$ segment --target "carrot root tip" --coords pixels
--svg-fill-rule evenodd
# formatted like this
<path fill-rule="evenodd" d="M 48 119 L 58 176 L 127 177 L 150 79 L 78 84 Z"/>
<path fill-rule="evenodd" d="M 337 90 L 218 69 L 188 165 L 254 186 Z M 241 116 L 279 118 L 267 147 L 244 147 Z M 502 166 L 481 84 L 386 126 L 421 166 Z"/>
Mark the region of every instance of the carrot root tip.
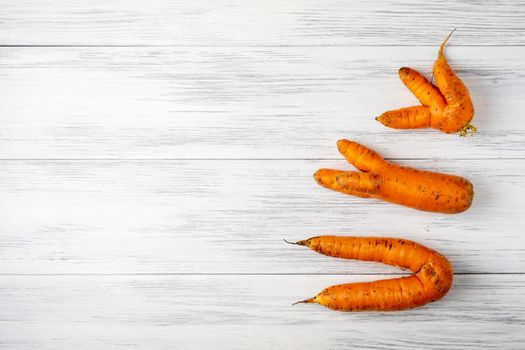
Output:
<path fill-rule="evenodd" d="M 313 175 L 314 180 L 319 184 L 323 183 L 322 182 L 321 173 L 320 175 L 320 170 L 317 170 Z"/>
<path fill-rule="evenodd" d="M 293 242 L 287 240 L 283 238 L 283 241 L 289 244 L 294 245 L 300 245 L 304 246 L 306 244 L 305 241 L 301 241 Z"/>
<path fill-rule="evenodd" d="M 456 30 L 458 28 L 454 28 L 448 35 L 445 39 L 440 46 L 439 52 L 438 53 L 438 57 L 444 57 L 443 51 L 445 46 L 452 35 Z"/>
<path fill-rule="evenodd" d="M 336 142 L 336 144 L 338 149 L 340 153 L 344 153 L 345 151 L 348 147 L 350 142 L 348 140 L 344 139 L 341 139 Z"/>
<path fill-rule="evenodd" d="M 314 302 L 314 298 L 311 298 L 303 300 L 293 303 L 291 306 L 294 306 L 301 303 L 312 303 Z"/>
<path fill-rule="evenodd" d="M 389 126 L 389 119 L 387 118 L 385 118 L 385 113 L 383 113 L 383 114 L 375 118 L 375 120 L 386 126 Z"/>

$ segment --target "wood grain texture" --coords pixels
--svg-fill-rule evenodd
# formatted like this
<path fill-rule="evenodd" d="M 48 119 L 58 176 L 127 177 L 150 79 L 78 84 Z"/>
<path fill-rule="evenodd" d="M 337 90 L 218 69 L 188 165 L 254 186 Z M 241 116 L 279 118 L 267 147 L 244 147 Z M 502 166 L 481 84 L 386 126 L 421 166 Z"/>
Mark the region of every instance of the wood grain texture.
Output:
<path fill-rule="evenodd" d="M 377 264 L 330 259 L 300 247 L 286 245 L 281 239 L 299 240 L 322 234 L 384 236 L 397 236 L 418 241 L 440 251 L 450 259 L 458 272 L 525 273 L 525 257 L 522 228 L 525 224 L 522 205 L 525 194 L 525 164 L 512 160 L 422 160 L 402 161 L 404 165 L 462 175 L 474 183 L 476 195 L 471 210 L 456 216 L 423 212 L 373 200 L 348 196 L 320 188 L 311 177 L 318 167 L 353 169 L 346 161 L 252 160 L 192 161 L 3 161 L 0 176 L 0 247 L 0 273 L 340 273 L 401 273 L 398 269 Z"/>
<path fill-rule="evenodd" d="M 308 349 L 326 348 L 387 349 L 397 348 L 410 349 L 518 349 L 524 343 L 525 309 L 524 303 L 525 281 L 524 275 L 466 275 L 457 277 L 451 292 L 442 300 L 417 309 L 394 313 L 342 313 L 330 311 L 317 305 L 299 305 L 291 307 L 292 302 L 314 294 L 328 285 L 345 282 L 373 280 L 384 276 L 83 276 L 0 277 L 0 294 L 2 301 L 0 312 L 0 344 L 3 349 L 55 349 L 60 348 L 93 349 L 125 348 L 230 349 L 281 349 L 301 348 Z"/>
<path fill-rule="evenodd" d="M 387 0 L 373 1 L 303 0 L 281 1 L 275 0 L 263 1 L 221 0 L 208 2 L 202 1 L 180 1 L 158 0 L 149 1 L 99 0 L 66 1 L 48 0 L 3 0 L 0 5 L 0 44 L 87 45 L 182 45 L 189 46 L 319 45 L 432 45 L 441 40 L 452 28 L 459 27 L 455 41 L 463 45 L 525 45 L 525 12 L 522 1 L 442 1 L 434 3 L 418 0 L 391 1 Z"/>
<path fill-rule="evenodd" d="M 398 79 L 397 70 L 404 65 L 412 65 L 429 75 L 437 50 L 435 46 L 428 47 L 290 48 L 7 48 L 0 50 L 0 89 L 5 93 L 0 108 L 0 157 L 5 159 L 50 158 L 146 158 L 150 159 L 241 158 L 338 158 L 335 141 L 341 138 L 355 139 L 376 149 L 388 158 L 525 158 L 525 127 L 521 111 L 525 109 L 525 102 L 521 94 L 525 79 L 525 47 L 507 47 L 495 49 L 484 47 L 450 47 L 448 51 L 451 63 L 468 85 L 476 107 L 476 115 L 473 122 L 480 130 L 474 137 L 464 138 L 440 133 L 434 130 L 402 131 L 385 128 L 373 118 L 387 110 L 417 104 L 416 100 Z"/>
<path fill-rule="evenodd" d="M 524 347 L 525 306 L 524 185 L 525 133 L 523 87 L 525 83 L 525 7 L 522 1 L 350 1 L 328 0 L 253 1 L 85 0 L 0 0 L 0 300 L 0 349 L 94 349 L 136 348 L 151 349 L 347 349 L 515 349 Z M 442 252 L 453 262 L 457 273 L 452 291 L 441 301 L 415 310 L 397 313 L 342 314 L 313 305 L 289 306 L 292 302 L 311 296 L 330 284 L 390 277 L 404 272 L 381 264 L 337 260 L 282 242 L 282 238 L 296 240 L 319 234 L 397 236 L 415 240 Z M 384 203 L 341 195 L 318 187 L 310 176 L 317 167 L 352 169 L 337 153 L 335 140 L 351 137 L 404 164 L 463 175 L 474 182 L 476 194 L 472 209 L 455 217 L 425 213 Z M 417 103 L 397 78 L 398 67 L 409 65 L 429 76 L 439 43 L 453 27 L 459 27 L 446 50 L 449 61 L 469 87 L 476 109 L 475 124 L 481 132 L 469 139 L 428 131 L 387 130 L 372 118 L 384 111 Z"/>

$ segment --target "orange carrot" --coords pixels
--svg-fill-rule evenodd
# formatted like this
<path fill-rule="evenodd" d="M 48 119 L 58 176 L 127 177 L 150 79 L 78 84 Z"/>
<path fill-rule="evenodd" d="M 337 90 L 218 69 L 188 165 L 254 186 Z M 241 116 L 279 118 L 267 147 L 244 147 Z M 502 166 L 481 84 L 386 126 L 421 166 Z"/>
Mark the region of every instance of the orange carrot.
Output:
<path fill-rule="evenodd" d="M 375 261 L 412 270 L 414 274 L 404 277 L 367 282 L 336 285 L 326 288 L 313 298 L 304 300 L 297 303 L 317 303 L 334 310 L 347 311 L 397 311 L 417 307 L 441 298 L 450 290 L 453 279 L 453 268 L 447 259 L 437 252 L 412 241 L 394 238 L 320 236 L 293 243 L 305 246 L 319 253 L 330 256 L 347 259 L 355 259 L 367 261 Z"/>
<path fill-rule="evenodd" d="M 344 157 L 360 171 L 354 172 L 329 169 L 320 169 L 315 172 L 314 179 L 322 186 L 343 193 L 366 198 L 375 198 L 421 210 L 453 214 L 465 211 L 470 207 L 473 197 L 473 185 L 467 180 L 461 177 L 451 175 L 420 170 L 401 166 L 387 162 L 375 152 L 355 142 L 347 140 L 339 140 L 337 143 L 339 151 Z"/>
<path fill-rule="evenodd" d="M 386 126 L 399 129 L 427 128 L 431 127 L 449 133 L 460 132 L 460 136 L 464 136 L 470 131 L 475 132 L 476 128 L 470 124 L 474 114 L 474 108 L 467 87 L 450 67 L 443 53 L 445 45 L 454 31 L 452 31 L 441 45 L 433 69 L 433 74 L 436 80 L 437 88 L 414 69 L 404 67 L 399 70 L 400 79 L 424 106 L 410 107 L 386 112 L 375 119 Z"/>

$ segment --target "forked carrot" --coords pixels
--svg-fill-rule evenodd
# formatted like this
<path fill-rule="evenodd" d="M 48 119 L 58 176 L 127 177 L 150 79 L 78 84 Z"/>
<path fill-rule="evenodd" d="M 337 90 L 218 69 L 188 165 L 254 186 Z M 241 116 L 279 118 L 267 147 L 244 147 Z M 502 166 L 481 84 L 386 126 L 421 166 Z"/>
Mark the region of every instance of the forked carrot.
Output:
<path fill-rule="evenodd" d="M 474 193 L 472 184 L 462 177 L 440 173 L 425 171 L 393 164 L 388 162 L 375 152 L 355 142 L 347 140 L 339 140 L 337 143 L 339 151 L 344 157 L 360 171 L 347 171 L 328 169 L 320 169 L 315 172 L 314 178 L 321 186 L 350 195 L 368 198 L 375 198 L 421 210 L 445 213 L 459 213 L 468 209 L 472 202 Z"/>
<path fill-rule="evenodd" d="M 334 310 L 347 311 L 395 311 L 418 307 L 441 298 L 450 290 L 453 279 L 453 268 L 447 259 L 437 252 L 412 241 L 394 238 L 320 236 L 293 243 L 305 246 L 319 253 L 330 256 L 347 259 L 355 259 L 367 261 L 375 261 L 411 270 L 414 274 L 408 276 L 369 282 L 353 283 L 336 285 L 326 288 L 314 297 L 297 303 L 317 303 Z"/>
<path fill-rule="evenodd" d="M 469 131 L 475 132 L 476 128 L 470 124 L 474 114 L 474 108 L 467 87 L 451 68 L 444 55 L 444 48 L 454 30 L 453 30 L 440 46 L 437 58 L 433 68 L 433 75 L 436 81 L 437 87 L 432 84 L 418 72 L 411 68 L 404 67 L 399 70 L 399 77 L 405 85 L 419 100 L 422 106 L 409 107 L 385 112 L 376 119 L 386 126 L 399 129 L 427 128 L 431 127 L 447 133 L 459 132 L 461 136 L 465 136 Z"/>

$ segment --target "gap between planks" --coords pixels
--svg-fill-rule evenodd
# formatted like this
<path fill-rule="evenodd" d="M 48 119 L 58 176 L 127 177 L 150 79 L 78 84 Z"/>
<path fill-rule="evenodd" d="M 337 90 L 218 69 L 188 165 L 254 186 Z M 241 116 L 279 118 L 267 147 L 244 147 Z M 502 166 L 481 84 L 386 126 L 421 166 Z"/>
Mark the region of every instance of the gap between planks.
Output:
<path fill-rule="evenodd" d="M 9 276 L 32 276 L 36 277 L 41 276 L 48 277 L 59 276 L 105 276 L 398 276 L 409 275 L 412 273 L 330 273 L 251 273 L 237 273 L 233 272 L 217 273 L 164 273 L 146 272 L 144 273 L 0 273 L 0 277 Z M 461 272 L 453 274 L 456 276 L 471 275 L 525 275 L 525 272 Z"/>
<path fill-rule="evenodd" d="M 365 45 L 367 44 L 357 45 L 333 45 L 329 44 L 323 45 L 244 45 L 168 45 L 153 45 L 113 44 L 106 45 L 100 44 L 89 44 L 85 45 L 79 44 L 0 44 L 0 48 L 83 48 L 321 48 L 330 47 L 347 48 L 370 47 L 439 47 L 439 45 L 430 44 L 426 45 L 418 45 L 379 44 Z M 525 45 L 521 44 L 466 44 L 456 44 L 450 46 L 459 47 L 488 47 L 492 48 L 499 47 L 524 47 Z"/>
<path fill-rule="evenodd" d="M 8 158 L 0 159 L 0 162 L 71 162 L 95 162 L 99 161 L 120 162 L 131 162 L 135 161 L 140 162 L 152 162 L 159 161 L 163 162 L 190 161 L 341 161 L 341 157 L 328 158 Z M 491 160 L 525 160 L 525 157 L 488 157 L 472 158 L 450 157 L 446 158 L 440 157 L 419 157 L 389 158 L 385 157 L 384 159 L 391 162 L 402 161 L 446 160 L 470 161 Z"/>

